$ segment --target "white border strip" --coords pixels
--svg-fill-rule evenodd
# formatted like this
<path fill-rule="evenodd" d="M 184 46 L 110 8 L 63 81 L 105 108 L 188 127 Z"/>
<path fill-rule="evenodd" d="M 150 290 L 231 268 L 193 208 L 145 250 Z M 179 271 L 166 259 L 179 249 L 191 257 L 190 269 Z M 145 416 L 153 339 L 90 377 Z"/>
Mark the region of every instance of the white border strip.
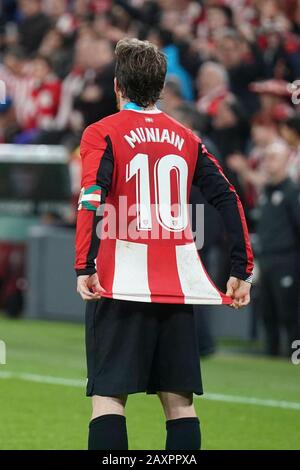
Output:
<path fill-rule="evenodd" d="M 9 144 L 0 144 L 0 162 L 8 162 L 11 164 L 21 163 L 50 164 L 64 164 L 68 162 L 68 153 L 64 147 L 59 145 L 51 146 L 53 145 L 31 145 Z"/>
<path fill-rule="evenodd" d="M 27 373 L 17 373 L 9 371 L 0 371 L 0 379 L 13 379 L 39 383 L 44 384 L 58 385 L 76 387 L 83 387 L 86 385 L 86 381 L 77 379 L 72 379 L 59 377 L 49 376 Z"/>
<path fill-rule="evenodd" d="M 237 404 L 253 405 L 260 406 L 300 411 L 300 402 L 295 402 L 266 399 L 262 399 L 254 397 L 249 397 L 212 393 L 205 393 L 202 399 Z M 9 371 L 0 371 L 0 379 L 14 379 L 45 384 L 68 386 L 80 388 L 86 387 L 86 380 L 73 379 L 27 373 L 17 373 Z"/>
<path fill-rule="evenodd" d="M 213 401 L 217 401 L 231 403 L 236 404 L 255 405 L 267 407 L 286 409 L 295 410 L 300 410 L 300 403 L 296 402 L 283 401 L 279 400 L 267 399 L 262 399 L 254 397 L 250 397 L 230 395 L 221 394 L 213 393 L 205 393 L 203 397 L 205 399 Z"/>
<path fill-rule="evenodd" d="M 159 109 L 155 107 L 156 108 L 150 109 L 129 109 L 131 108 L 126 109 L 122 109 L 122 111 L 132 111 L 137 113 L 150 114 L 159 114 L 163 112 Z"/>

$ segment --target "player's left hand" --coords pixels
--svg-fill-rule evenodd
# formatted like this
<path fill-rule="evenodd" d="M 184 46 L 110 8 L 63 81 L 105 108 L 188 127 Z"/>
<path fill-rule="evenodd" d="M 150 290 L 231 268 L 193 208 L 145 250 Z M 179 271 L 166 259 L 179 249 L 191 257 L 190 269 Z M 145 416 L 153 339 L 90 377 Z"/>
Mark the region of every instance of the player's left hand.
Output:
<path fill-rule="evenodd" d="M 82 275 L 78 276 L 77 281 L 77 292 L 79 293 L 83 300 L 91 301 L 92 300 L 99 300 L 104 290 L 100 284 L 97 273 L 91 275 Z"/>
<path fill-rule="evenodd" d="M 239 279 L 235 277 L 231 276 L 227 283 L 227 290 L 226 295 L 230 296 L 233 301 L 230 306 L 237 309 L 245 306 L 249 304 L 250 300 L 250 294 L 251 284 L 245 281 Z"/>

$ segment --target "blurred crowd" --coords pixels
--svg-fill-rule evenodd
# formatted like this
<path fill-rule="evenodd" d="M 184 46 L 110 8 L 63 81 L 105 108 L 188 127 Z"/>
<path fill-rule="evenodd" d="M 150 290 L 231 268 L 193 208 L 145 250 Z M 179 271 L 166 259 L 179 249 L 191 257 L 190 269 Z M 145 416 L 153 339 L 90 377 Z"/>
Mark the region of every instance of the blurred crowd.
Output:
<path fill-rule="evenodd" d="M 283 325 L 287 339 L 285 349 L 290 348 L 292 339 L 299 339 L 299 307 L 300 199 L 300 106 L 300 15 L 300 0 L 116 0 L 1 0 L 0 5 L 0 79 L 6 83 L 7 98 L 0 103 L 0 143 L 63 144 L 76 154 L 82 131 L 88 124 L 116 111 L 113 87 L 114 65 L 114 46 L 124 35 L 148 39 L 163 49 L 168 59 L 168 75 L 163 97 L 159 105 L 163 110 L 200 134 L 209 150 L 219 159 L 227 175 L 237 188 L 245 207 L 258 262 L 259 294 L 254 296 L 255 311 L 261 310 L 266 330 L 267 352 L 274 355 L 280 353 L 280 330 Z M 215 250 L 224 252 L 226 244 L 217 215 L 207 206 L 205 256 L 208 266 Z M 218 276 L 221 284 L 226 277 L 219 261 Z M 201 196 L 194 189 L 192 197 L 194 202 L 201 202 Z M 255 337 L 255 315 L 251 331 Z"/>

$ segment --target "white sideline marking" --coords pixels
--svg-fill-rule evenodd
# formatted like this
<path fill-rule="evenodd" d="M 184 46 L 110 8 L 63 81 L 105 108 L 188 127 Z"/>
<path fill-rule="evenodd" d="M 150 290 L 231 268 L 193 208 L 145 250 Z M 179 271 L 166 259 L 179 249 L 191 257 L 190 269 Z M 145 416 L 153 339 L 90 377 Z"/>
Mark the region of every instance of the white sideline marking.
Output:
<path fill-rule="evenodd" d="M 248 397 L 214 393 L 205 393 L 202 399 L 238 404 L 253 405 L 276 408 L 295 410 L 300 410 L 300 402 L 295 402 L 267 399 L 262 399 L 254 397 Z M 58 385 L 82 388 L 86 386 L 86 381 L 78 379 L 71 379 L 59 377 L 49 376 L 27 373 L 17 373 L 9 371 L 0 371 L 0 379 L 15 379 L 46 384 Z"/>
<path fill-rule="evenodd" d="M 59 377 L 49 376 L 27 373 L 18 373 L 7 371 L 0 371 L 0 379 L 15 379 L 46 384 L 59 385 L 75 387 L 83 387 L 86 385 L 86 381 L 78 379 L 71 379 Z"/>
<path fill-rule="evenodd" d="M 243 404 L 250 405 L 255 405 L 276 408 L 299 410 L 300 412 L 300 403 L 296 402 L 284 401 L 268 399 L 262 399 L 254 397 L 250 397 L 229 395 L 213 393 L 205 393 L 203 397 L 205 399 L 213 401 L 219 401 L 223 402 Z"/>

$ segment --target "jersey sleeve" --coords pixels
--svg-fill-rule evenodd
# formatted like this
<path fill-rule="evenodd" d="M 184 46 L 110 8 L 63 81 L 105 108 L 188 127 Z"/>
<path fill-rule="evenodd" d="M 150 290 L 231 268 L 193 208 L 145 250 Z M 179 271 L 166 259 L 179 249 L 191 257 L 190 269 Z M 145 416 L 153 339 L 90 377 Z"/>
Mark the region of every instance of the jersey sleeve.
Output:
<path fill-rule="evenodd" d="M 84 131 L 80 146 L 80 153 L 82 161 L 82 172 L 81 191 L 78 203 L 78 211 L 76 231 L 76 244 L 75 267 L 77 275 L 89 275 L 96 272 L 95 263 L 100 244 L 100 239 L 97 235 L 97 226 L 101 219 L 101 209 L 104 205 L 105 199 L 110 189 L 112 179 L 114 164 L 113 152 L 110 137 L 103 127 L 98 123 L 90 126 Z"/>
<path fill-rule="evenodd" d="M 238 195 L 233 187 L 224 174 L 221 167 L 215 158 L 208 152 L 203 144 L 199 140 L 198 145 L 198 153 L 197 162 L 194 175 L 193 184 L 199 187 L 205 199 L 218 210 L 222 218 L 231 243 L 231 275 L 246 281 L 251 282 L 252 278 L 253 264 L 253 255 L 249 237 L 247 225 L 242 205 Z"/>

